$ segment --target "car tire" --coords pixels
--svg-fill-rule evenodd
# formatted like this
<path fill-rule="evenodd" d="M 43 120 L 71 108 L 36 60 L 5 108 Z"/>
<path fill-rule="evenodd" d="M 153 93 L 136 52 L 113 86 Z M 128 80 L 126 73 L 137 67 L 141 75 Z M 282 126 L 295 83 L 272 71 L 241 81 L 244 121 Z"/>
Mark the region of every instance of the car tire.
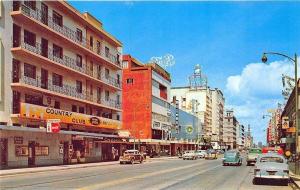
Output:
<path fill-rule="evenodd" d="M 131 159 L 130 163 L 133 165 L 134 163 L 134 159 Z"/>
<path fill-rule="evenodd" d="M 143 163 L 143 159 L 141 159 L 140 162 L 141 165 Z"/>
<path fill-rule="evenodd" d="M 247 166 L 250 166 L 250 164 L 247 160 Z"/>

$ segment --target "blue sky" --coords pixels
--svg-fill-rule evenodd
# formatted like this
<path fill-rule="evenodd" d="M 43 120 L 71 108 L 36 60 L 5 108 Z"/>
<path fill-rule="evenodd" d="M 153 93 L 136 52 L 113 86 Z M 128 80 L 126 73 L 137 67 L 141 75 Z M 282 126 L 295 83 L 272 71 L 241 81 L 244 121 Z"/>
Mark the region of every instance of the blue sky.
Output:
<path fill-rule="evenodd" d="M 146 63 L 152 56 L 162 56 L 168 53 L 174 55 L 177 64 L 167 70 L 172 74 L 172 86 L 181 86 L 189 84 L 187 78 L 192 72 L 195 64 L 200 64 L 203 70 L 208 77 L 209 86 L 221 88 L 224 93 L 226 100 L 226 106 L 235 110 L 238 118 L 243 124 L 252 126 L 256 141 L 265 141 L 265 134 L 263 130 L 267 123 L 260 118 L 267 108 L 276 106 L 277 102 L 282 101 L 281 92 L 281 80 L 280 76 L 283 70 L 287 73 L 292 73 L 292 65 L 279 57 L 270 57 L 271 66 L 261 65 L 260 58 L 263 51 L 277 51 L 292 55 L 296 52 L 300 53 L 300 3 L 296 2 L 98 2 L 82 2 L 76 1 L 70 3 L 81 12 L 87 11 L 103 22 L 104 28 L 124 44 L 123 53 L 128 53 Z M 265 79 L 264 74 L 269 77 Z"/>

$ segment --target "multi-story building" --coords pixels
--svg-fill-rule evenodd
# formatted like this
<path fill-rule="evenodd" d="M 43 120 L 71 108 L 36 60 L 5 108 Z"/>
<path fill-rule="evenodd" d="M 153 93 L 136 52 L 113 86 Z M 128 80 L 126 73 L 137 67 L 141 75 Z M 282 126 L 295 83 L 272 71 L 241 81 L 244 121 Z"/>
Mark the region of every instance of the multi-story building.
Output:
<path fill-rule="evenodd" d="M 245 130 L 244 125 L 238 123 L 237 128 L 237 148 L 242 149 L 244 148 L 245 144 Z"/>
<path fill-rule="evenodd" d="M 215 148 L 217 149 L 224 148 L 220 146 L 224 145 L 223 144 L 223 125 L 224 107 L 225 99 L 221 90 L 216 88 L 215 89 L 211 89 L 212 95 L 212 142 L 217 142 L 215 143 L 219 145 Z"/>
<path fill-rule="evenodd" d="M 227 149 L 236 149 L 237 147 L 237 130 L 238 122 L 235 116 L 234 115 L 234 111 L 232 110 L 226 110 L 224 117 L 223 134 L 223 140 L 227 147 Z"/>
<path fill-rule="evenodd" d="M 121 127 L 122 112 L 121 105 L 121 69 L 122 43 L 104 30 L 102 23 L 87 12 L 82 14 L 64 1 L 2 1 L 0 5 L 1 13 L 0 38 L 1 58 L 1 71 L 0 82 L 1 86 L 0 103 L 1 144 L 5 147 L 1 157 L 1 165 L 11 167 L 57 164 L 68 163 L 72 162 L 76 151 L 80 151 L 82 161 L 96 161 L 107 160 L 111 158 L 112 147 L 111 140 L 118 141 L 118 131 Z M 46 132 L 46 125 L 59 127 L 61 131 L 56 134 Z M 50 124 L 50 119 L 55 119 L 56 125 Z"/>
<path fill-rule="evenodd" d="M 245 140 L 245 148 L 249 148 L 248 149 L 252 147 L 253 147 L 254 143 L 253 142 L 253 135 L 252 137 L 251 132 L 250 125 L 248 125 L 248 129 L 246 133 Z"/>
<path fill-rule="evenodd" d="M 203 126 L 203 131 L 202 131 L 205 138 L 209 138 L 211 141 L 212 135 L 212 91 L 208 88 L 207 87 L 199 88 L 195 89 L 188 86 L 189 87 L 172 87 L 171 90 L 171 96 L 179 101 L 179 108 L 186 111 L 190 113 L 193 113 L 197 115 L 201 121 Z"/>
<path fill-rule="evenodd" d="M 170 149 L 170 142 L 168 141 L 170 138 L 171 123 L 170 116 L 170 87 L 171 81 L 170 74 L 167 72 L 157 64 L 153 63 L 147 64 L 143 64 L 136 59 L 129 55 L 124 55 L 123 59 L 123 119 L 124 129 L 129 130 L 134 140 L 144 145 L 139 147 L 141 151 L 155 152 L 163 154 L 165 153 L 169 153 Z"/>

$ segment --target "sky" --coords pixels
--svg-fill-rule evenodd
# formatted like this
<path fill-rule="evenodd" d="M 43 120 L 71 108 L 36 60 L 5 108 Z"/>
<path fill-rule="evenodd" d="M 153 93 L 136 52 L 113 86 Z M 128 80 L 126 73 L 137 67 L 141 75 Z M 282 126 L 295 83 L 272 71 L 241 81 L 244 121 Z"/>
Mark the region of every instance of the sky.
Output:
<path fill-rule="evenodd" d="M 135 1 L 119 2 L 109 2 L 91 1 L 87 2 L 69 1 L 73 6 L 81 12 L 87 11 L 101 21 L 105 30 L 114 36 L 123 43 L 123 54 L 129 54 L 143 62 L 147 62 L 153 57 L 160 57 L 171 53 L 175 59 L 175 65 L 167 68 L 172 78 L 172 86 L 188 86 L 188 76 L 193 73 L 194 65 L 200 64 L 203 73 L 207 74 L 209 87 L 218 88 L 223 91 L 225 98 L 225 107 L 234 110 L 236 116 L 240 123 L 246 126 L 249 124 L 254 135 L 255 142 L 261 141 L 265 144 L 267 121 L 262 119 L 263 114 L 267 114 L 267 109 L 276 108 L 278 102 L 283 104 L 281 74 L 287 74 L 293 77 L 293 64 L 281 57 L 270 55 L 268 65 L 261 63 L 262 52 L 271 51 L 283 53 L 292 56 L 296 53 L 300 54 L 300 2 L 139 2 Z"/>

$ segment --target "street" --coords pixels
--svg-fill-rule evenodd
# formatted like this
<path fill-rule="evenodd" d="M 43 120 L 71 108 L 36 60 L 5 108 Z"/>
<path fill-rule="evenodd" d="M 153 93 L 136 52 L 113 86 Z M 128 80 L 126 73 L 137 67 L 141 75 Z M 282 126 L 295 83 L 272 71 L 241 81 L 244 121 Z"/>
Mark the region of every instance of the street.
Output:
<path fill-rule="evenodd" d="M 106 189 L 116 190 L 120 189 L 124 190 L 147 189 L 187 189 L 210 190 L 273 190 L 289 190 L 293 188 L 286 186 L 280 186 L 280 184 L 272 185 L 267 184 L 257 185 L 252 185 L 253 166 L 248 166 L 244 163 L 241 167 L 235 166 L 222 166 L 222 160 L 206 160 L 202 159 L 194 160 L 183 160 L 175 158 L 173 159 L 159 159 L 141 164 L 127 165 L 113 165 L 73 169 L 25 174 L 20 174 L 0 177 L 1 189 L 20 189 L 24 190 L 35 189 L 43 190 L 54 189 L 70 189 L 83 190 Z"/>

